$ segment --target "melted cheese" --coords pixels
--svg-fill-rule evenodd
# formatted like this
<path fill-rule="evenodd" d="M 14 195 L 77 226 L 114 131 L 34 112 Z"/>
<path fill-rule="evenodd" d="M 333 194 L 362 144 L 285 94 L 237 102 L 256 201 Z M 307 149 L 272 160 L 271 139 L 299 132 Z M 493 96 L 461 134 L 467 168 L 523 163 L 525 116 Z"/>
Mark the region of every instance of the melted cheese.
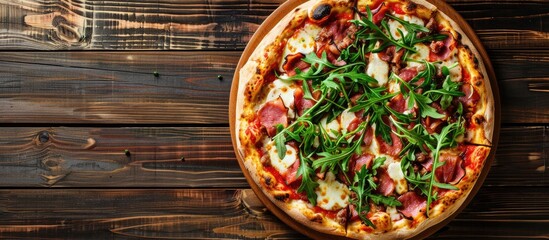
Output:
<path fill-rule="evenodd" d="M 335 132 L 334 134 L 334 131 L 339 133 L 341 129 L 341 127 L 339 121 L 338 122 L 337 118 L 328 123 L 327 122 L 327 117 L 325 117 L 321 119 L 320 123 L 322 128 L 327 131 L 328 136 L 332 138 L 336 138 L 337 136 Z"/>
<path fill-rule="evenodd" d="M 460 64 L 458 64 L 458 65 L 451 69 L 450 70 L 450 79 L 455 82 L 460 82 L 462 78 L 462 69 Z M 450 57 L 441 63 L 436 66 L 440 68 L 440 67 L 445 66 L 449 67 L 454 64 L 454 63 L 459 62 L 457 55 L 456 50 L 453 50 Z"/>
<path fill-rule="evenodd" d="M 294 105 L 294 94 L 296 87 L 293 83 L 279 79 L 272 82 L 273 86 L 265 98 L 265 102 L 269 102 L 280 98 L 288 110 L 288 117 L 292 118 L 295 117 L 295 114 L 291 107 Z"/>
<path fill-rule="evenodd" d="M 373 52 L 370 56 L 369 61 L 366 72 L 367 75 L 374 78 L 378 81 L 378 86 L 382 86 L 386 84 L 388 80 L 389 68 L 389 64 L 386 62 L 380 59 L 378 54 Z"/>
<path fill-rule="evenodd" d="M 430 49 L 429 47 L 422 43 L 419 43 L 415 45 L 414 46 L 417 52 L 410 55 L 409 54 L 409 58 L 417 61 L 426 60 L 428 60 L 429 59 Z M 408 67 L 420 67 L 424 65 L 424 64 L 420 62 L 416 62 L 410 61 L 406 63 L 408 63 Z"/>
<path fill-rule="evenodd" d="M 389 31 L 391 34 L 396 40 L 400 39 L 408 34 L 408 32 L 404 26 L 397 21 L 391 19 L 388 21 Z M 405 15 L 399 15 L 397 14 L 396 16 L 405 21 L 422 26 L 424 26 L 424 21 L 418 17 Z M 401 31 L 403 35 L 401 35 L 401 33 L 397 30 Z"/>
<path fill-rule="evenodd" d="M 341 209 L 347 206 L 349 202 L 349 198 L 350 192 L 346 185 L 341 183 L 336 180 L 334 174 L 330 172 L 327 172 L 324 180 L 319 180 L 317 181 L 319 185 L 315 191 L 317 195 L 317 204 L 320 208 L 333 211 Z"/>
<path fill-rule="evenodd" d="M 339 119 L 342 133 L 346 133 L 349 126 L 353 121 L 357 118 L 354 112 L 350 112 L 348 108 L 341 113 L 341 114 Z"/>
<path fill-rule="evenodd" d="M 286 145 L 286 149 L 287 149 L 285 157 L 283 159 L 279 159 L 278 152 L 273 141 L 271 141 L 267 144 L 266 148 L 268 152 L 270 159 L 271 166 L 275 168 L 279 173 L 283 174 L 287 172 L 288 168 L 292 166 L 298 158 L 297 151 L 295 148 L 289 145 Z"/>
<path fill-rule="evenodd" d="M 389 205 L 386 209 L 386 211 L 390 216 L 392 220 L 392 221 L 396 221 L 401 219 L 402 217 L 395 207 L 391 207 Z"/>
<path fill-rule="evenodd" d="M 320 32 L 321 28 L 319 26 L 312 24 L 305 24 L 303 28 L 297 31 L 292 37 L 288 39 L 285 47 L 283 53 L 282 59 L 285 59 L 287 55 L 299 53 L 308 54 L 315 50 L 316 42 L 315 40 Z M 280 71 L 284 63 L 284 61 L 280 61 Z"/>
<path fill-rule="evenodd" d="M 395 189 L 398 194 L 402 194 L 406 192 L 407 192 L 408 188 L 407 183 L 406 181 L 399 162 L 393 162 L 388 165 L 387 172 L 389 176 L 393 179 L 396 184 Z"/>

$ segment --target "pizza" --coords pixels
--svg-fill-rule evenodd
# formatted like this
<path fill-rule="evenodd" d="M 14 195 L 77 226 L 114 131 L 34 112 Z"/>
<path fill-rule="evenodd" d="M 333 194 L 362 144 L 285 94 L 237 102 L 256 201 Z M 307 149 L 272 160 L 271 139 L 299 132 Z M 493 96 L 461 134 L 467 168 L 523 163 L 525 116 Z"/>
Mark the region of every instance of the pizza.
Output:
<path fill-rule="evenodd" d="M 458 210 L 478 180 L 492 147 L 494 123 L 494 100 L 485 67 L 472 43 L 456 23 L 430 3 L 420 0 L 311 0 L 300 5 L 283 17 L 263 38 L 239 72 L 235 120 L 235 135 L 237 151 L 253 181 L 270 200 L 297 222 L 322 233 L 358 239 L 380 239 L 409 238 L 442 221 Z"/>

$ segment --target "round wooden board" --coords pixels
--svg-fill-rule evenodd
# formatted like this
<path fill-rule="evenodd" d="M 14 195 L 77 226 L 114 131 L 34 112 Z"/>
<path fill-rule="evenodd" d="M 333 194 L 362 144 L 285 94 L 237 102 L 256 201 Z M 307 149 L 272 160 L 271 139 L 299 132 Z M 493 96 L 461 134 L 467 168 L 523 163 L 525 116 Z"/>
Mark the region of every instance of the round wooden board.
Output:
<path fill-rule="evenodd" d="M 242 67 L 248 60 L 250 56 L 266 34 L 288 13 L 303 3 L 307 2 L 307 0 L 288 0 L 276 9 L 259 27 L 250 40 L 247 46 L 243 52 L 235 70 L 231 89 L 229 107 L 229 118 L 232 143 L 239 165 L 252 189 L 265 206 L 276 216 L 286 224 L 295 230 L 305 235 L 314 239 L 349 239 L 344 237 L 321 233 L 310 228 L 296 221 L 275 205 L 263 192 L 251 177 L 243 162 L 243 158 L 237 149 L 235 129 L 236 113 L 236 102 L 239 83 L 239 72 Z M 464 209 L 476 194 L 482 185 L 488 173 L 494 157 L 499 138 L 500 124 L 500 103 L 499 92 L 493 68 L 486 52 L 482 44 L 472 29 L 462 17 L 450 6 L 443 1 L 431 0 L 426 1 L 436 6 L 438 10 L 445 14 L 457 23 L 471 41 L 478 52 L 486 69 L 486 73 L 488 78 L 493 95 L 495 112 L 494 113 L 494 127 L 491 150 L 481 174 L 475 185 L 461 207 L 454 213 L 439 223 L 415 235 L 413 239 L 423 239 L 433 234 L 447 224 Z"/>

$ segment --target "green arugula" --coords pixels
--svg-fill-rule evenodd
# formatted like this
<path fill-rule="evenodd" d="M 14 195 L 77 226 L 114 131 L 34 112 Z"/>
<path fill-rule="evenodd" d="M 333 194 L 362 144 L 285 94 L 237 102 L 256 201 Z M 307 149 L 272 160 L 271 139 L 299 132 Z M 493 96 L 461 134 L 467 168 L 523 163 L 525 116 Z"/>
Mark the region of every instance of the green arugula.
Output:
<path fill-rule="evenodd" d="M 454 147 L 457 145 L 456 139 L 465 133 L 464 123 L 461 118 L 457 121 L 449 124 L 441 129 L 440 133 L 429 134 L 420 123 L 411 129 L 406 128 L 403 123 L 398 122 L 391 117 L 390 119 L 397 129 L 396 134 L 404 138 L 408 141 L 408 153 L 401 159 L 401 167 L 406 179 L 413 185 L 421 190 L 423 194 L 427 196 L 427 217 L 428 215 L 431 202 L 435 201 L 437 196 L 436 191 L 433 195 L 433 186 L 446 189 L 454 190 L 458 190 L 455 186 L 438 182 L 435 177 L 436 169 L 444 164 L 439 161 L 440 151 L 445 148 Z M 414 172 L 411 162 L 415 160 L 415 152 L 419 149 L 423 152 L 425 146 L 433 153 L 433 164 L 431 172 L 423 175 Z"/>
<path fill-rule="evenodd" d="M 366 216 L 370 209 L 368 200 L 372 200 L 375 204 L 382 204 L 386 206 L 400 206 L 402 205 L 398 200 L 393 197 L 388 197 L 381 195 L 373 194 L 372 192 L 377 189 L 377 185 L 373 179 L 377 174 L 377 169 L 382 166 L 386 159 L 386 157 L 379 157 L 374 159 L 374 163 L 371 169 L 367 169 L 365 165 L 356 173 L 353 180 L 353 184 L 350 186 L 350 190 L 356 194 L 356 198 L 351 199 L 351 203 L 355 206 L 358 213 L 359 218 L 367 225 L 373 228 L 377 228 Z"/>

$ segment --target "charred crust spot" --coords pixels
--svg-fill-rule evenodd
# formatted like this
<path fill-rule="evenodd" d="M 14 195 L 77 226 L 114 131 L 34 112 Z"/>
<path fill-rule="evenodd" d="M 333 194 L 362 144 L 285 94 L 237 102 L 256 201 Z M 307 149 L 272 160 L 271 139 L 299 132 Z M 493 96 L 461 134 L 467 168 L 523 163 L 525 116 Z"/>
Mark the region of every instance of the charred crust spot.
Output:
<path fill-rule="evenodd" d="M 272 184 L 271 179 L 272 178 L 268 176 L 267 175 L 264 179 L 266 185 L 269 186 Z"/>
<path fill-rule="evenodd" d="M 289 193 L 275 193 L 274 196 L 274 198 L 280 201 L 285 201 L 290 197 Z"/>
<path fill-rule="evenodd" d="M 310 217 L 310 221 L 320 223 L 324 222 L 323 221 L 323 219 L 321 215 L 317 214 L 315 214 L 311 219 Z"/>
<path fill-rule="evenodd" d="M 312 12 L 311 18 L 315 20 L 320 20 L 330 15 L 331 11 L 332 8 L 330 4 L 324 3 L 322 3 L 316 6 L 315 7 Z"/>
<path fill-rule="evenodd" d="M 415 10 L 416 10 L 417 6 L 418 5 L 412 2 L 409 2 L 407 6 L 406 5 L 406 10 L 409 12 L 411 12 Z"/>
<path fill-rule="evenodd" d="M 301 9 L 299 7 L 295 9 L 294 12 L 299 12 Z"/>
<path fill-rule="evenodd" d="M 479 62 L 477 57 L 473 57 L 473 61 L 476 67 L 477 65 L 478 67 L 478 64 Z"/>
<path fill-rule="evenodd" d="M 480 79 L 476 79 L 478 80 L 474 81 L 474 85 L 477 86 L 481 86 L 483 81 L 480 80 Z"/>
<path fill-rule="evenodd" d="M 473 118 L 473 119 L 477 125 L 478 125 L 482 124 L 485 120 L 483 116 L 481 115 L 475 115 Z"/>
<path fill-rule="evenodd" d="M 456 30 L 455 34 L 456 32 L 456 39 L 459 41 L 463 40 L 462 39 L 462 35 L 458 32 Z"/>
<path fill-rule="evenodd" d="M 256 69 L 256 74 L 261 74 L 261 70 L 258 66 Z"/>

